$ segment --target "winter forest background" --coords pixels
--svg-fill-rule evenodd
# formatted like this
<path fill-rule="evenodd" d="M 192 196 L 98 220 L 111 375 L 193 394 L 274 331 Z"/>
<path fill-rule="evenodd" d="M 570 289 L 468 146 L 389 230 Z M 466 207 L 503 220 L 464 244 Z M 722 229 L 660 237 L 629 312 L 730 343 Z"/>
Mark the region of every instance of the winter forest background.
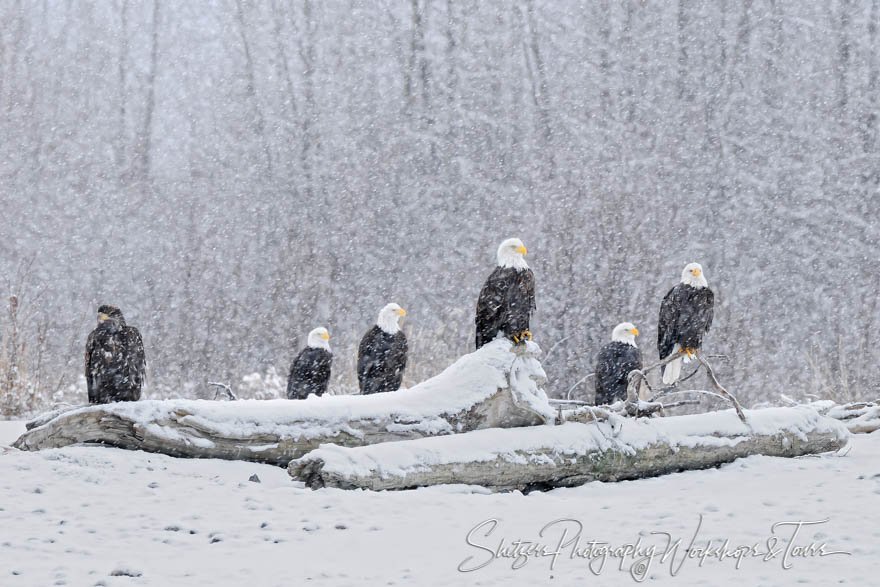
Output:
<path fill-rule="evenodd" d="M 594 356 L 618 321 L 634 321 L 647 359 L 655 358 L 658 304 L 689 261 L 701 262 L 716 296 L 716 319 L 705 350 L 731 356 L 717 365 L 723 382 L 747 404 L 806 394 L 850 398 L 876 395 L 880 270 L 878 98 L 880 0 L 503 2 L 444 0 L 381 1 L 111 0 L 100 2 L 7 0 L 0 5 L 0 278 L 4 279 L 0 412 L 11 416 L 62 400 L 84 402 L 83 347 L 100 303 L 116 304 L 145 337 L 151 396 L 212 396 L 207 381 L 229 382 L 243 395 L 272 396 L 310 328 L 325 324 L 333 335 L 335 392 L 353 388 L 356 344 L 386 301 L 396 301 L 409 311 L 404 327 L 411 341 L 407 386 L 435 374 L 473 347 L 473 311 L 480 286 L 493 267 L 497 243 L 511 235 L 524 239 L 536 277 L 538 310 L 531 329 L 546 352 L 547 392 L 558 397 L 593 369 Z M 592 397 L 592 381 L 575 389 L 575 397 Z"/>

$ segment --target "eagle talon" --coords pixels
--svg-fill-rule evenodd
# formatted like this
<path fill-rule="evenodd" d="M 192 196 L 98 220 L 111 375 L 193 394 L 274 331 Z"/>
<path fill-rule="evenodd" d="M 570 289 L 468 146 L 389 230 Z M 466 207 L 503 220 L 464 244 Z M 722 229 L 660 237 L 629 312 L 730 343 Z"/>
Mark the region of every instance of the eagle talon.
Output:
<path fill-rule="evenodd" d="M 517 344 L 523 343 L 527 340 L 531 340 L 532 336 L 530 331 L 523 331 L 519 333 L 511 336 L 512 340 Z"/>

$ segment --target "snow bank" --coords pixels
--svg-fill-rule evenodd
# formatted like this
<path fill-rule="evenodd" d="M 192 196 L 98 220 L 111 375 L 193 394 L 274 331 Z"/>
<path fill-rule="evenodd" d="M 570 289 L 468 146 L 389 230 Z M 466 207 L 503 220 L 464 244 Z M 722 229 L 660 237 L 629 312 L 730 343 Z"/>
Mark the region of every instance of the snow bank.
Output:
<path fill-rule="evenodd" d="M 357 445 L 501 426 L 525 426 L 552 422 L 555 414 L 540 386 L 547 378 L 537 358 L 541 349 L 533 342 L 518 347 L 505 340 L 497 340 L 465 356 L 438 375 L 407 390 L 366 396 L 313 396 L 301 401 L 282 400 L 221 402 L 202 400 L 158 400 L 90 406 L 35 420 L 36 426 L 17 441 L 19 449 L 41 449 L 82 442 L 102 442 L 116 446 L 170 453 L 179 456 L 200 456 L 249 459 L 285 463 L 324 442 Z"/>
<path fill-rule="evenodd" d="M 517 466 L 536 472 L 532 479 L 515 486 L 563 480 L 556 484 L 567 485 L 564 479 L 577 475 L 611 480 L 644 476 L 660 452 L 670 458 L 688 448 L 692 452 L 704 451 L 708 457 L 697 459 L 695 468 L 717 464 L 747 454 L 803 453 L 794 445 L 805 445 L 818 438 L 827 440 L 816 445 L 826 450 L 843 445 L 849 436 L 846 427 L 838 421 L 821 415 L 809 407 L 767 409 L 747 412 L 748 427 L 741 422 L 733 410 L 665 418 L 625 420 L 617 435 L 608 423 L 569 423 L 554 427 L 482 430 L 445 438 L 428 438 L 354 448 L 324 445 L 290 464 L 291 476 L 315 485 L 328 482 L 341 487 L 400 488 L 420 485 L 435 478 L 445 482 L 456 478 L 460 483 L 472 468 L 477 479 L 485 470 L 488 485 L 506 488 L 504 475 L 495 481 L 492 471 Z M 613 455 L 625 457 L 620 466 L 603 469 L 603 462 Z M 657 470 L 664 472 L 678 467 L 673 463 L 660 463 Z M 581 471 L 566 471 L 564 466 L 579 464 Z M 751 446 L 757 438 L 765 440 L 758 446 Z"/>

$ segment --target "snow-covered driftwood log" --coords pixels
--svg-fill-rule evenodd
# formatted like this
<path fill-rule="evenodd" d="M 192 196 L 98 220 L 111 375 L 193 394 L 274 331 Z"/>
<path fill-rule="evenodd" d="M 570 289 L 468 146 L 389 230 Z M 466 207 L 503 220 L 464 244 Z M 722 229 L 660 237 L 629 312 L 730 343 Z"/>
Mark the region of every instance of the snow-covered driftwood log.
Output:
<path fill-rule="evenodd" d="M 143 401 L 84 407 L 37 419 L 32 427 L 15 442 L 14 447 L 29 451 L 81 443 L 100 443 L 117 447 L 163 453 L 174 456 L 237 459 L 284 465 L 323 443 L 354 446 L 448 434 L 487 428 L 530 426 L 552 422 L 556 415 L 541 387 L 547 378 L 537 358 L 541 349 L 534 343 L 516 346 L 505 340 L 497 340 L 463 357 L 437 376 L 407 390 L 364 396 L 313 396 L 301 401 L 282 400 L 217 402 L 201 400 Z"/>
<path fill-rule="evenodd" d="M 747 411 L 747 427 L 734 410 L 694 415 L 646 419 L 627 419 L 616 429 L 610 422 L 566 423 L 559 426 L 477 431 L 448 437 L 429 438 L 353 448 L 326 445 L 290 463 L 289 474 L 311 487 L 365 488 L 374 490 L 399 489 L 454 483 L 482 485 L 493 490 L 504 490 L 575 486 L 591 481 L 612 481 L 655 476 L 677 471 L 711 467 L 742 457 L 756 454 L 790 457 L 837 450 L 845 446 L 849 433 L 841 422 L 821 415 L 808 406 Z"/>
<path fill-rule="evenodd" d="M 808 404 L 820 413 L 832 418 L 842 421 L 851 433 L 869 433 L 880 430 L 880 400 L 871 402 L 857 402 L 846 404 L 836 404 L 831 401 L 819 401 Z"/>

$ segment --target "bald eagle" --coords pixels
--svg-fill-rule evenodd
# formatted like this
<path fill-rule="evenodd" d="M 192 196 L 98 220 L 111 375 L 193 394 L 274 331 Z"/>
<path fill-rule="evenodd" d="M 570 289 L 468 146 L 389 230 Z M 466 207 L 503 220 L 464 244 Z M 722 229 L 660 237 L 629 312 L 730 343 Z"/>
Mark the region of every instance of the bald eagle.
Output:
<path fill-rule="evenodd" d="M 712 323 L 714 312 L 714 294 L 709 288 L 700 263 L 689 263 L 682 272 L 681 282 L 668 292 L 661 305 L 658 328 L 658 352 L 661 360 L 674 353 L 685 353 L 688 359 L 701 348 L 703 337 L 709 330 Z M 679 379 L 682 366 L 682 358 L 677 358 L 666 365 L 663 370 L 663 382 L 668 385 L 674 383 Z"/>
<path fill-rule="evenodd" d="M 85 372 L 87 383 L 89 404 L 100 404 L 121 401 L 135 401 L 139 399 L 145 379 L 146 362 L 142 339 L 136 327 L 127 326 L 119 308 L 103 304 L 98 310 L 98 325 L 88 336 L 85 355 Z"/>
<path fill-rule="evenodd" d="M 631 323 L 626 322 L 616 325 L 612 332 L 612 341 L 603 347 L 599 352 L 595 371 L 595 405 L 605 405 L 613 403 L 618 400 L 625 400 L 629 373 L 633 370 L 642 368 L 642 359 L 641 354 L 635 343 L 635 338 L 639 333 L 638 329 Z"/>
<path fill-rule="evenodd" d="M 376 325 L 365 334 L 359 345 L 357 368 L 359 384 L 361 394 L 370 394 L 397 390 L 400 386 L 407 359 L 407 340 L 398 323 L 400 317 L 406 315 L 405 310 L 395 303 L 389 303 L 380 311 Z"/>
<path fill-rule="evenodd" d="M 495 338 L 500 333 L 518 343 L 531 337 L 529 322 L 531 313 L 536 309 L 535 298 L 535 279 L 524 258 L 527 251 L 520 239 L 513 238 L 503 241 L 497 251 L 497 266 L 487 279 L 479 295 L 475 315 L 476 337 L 475 342 L 477 350 Z"/>
<path fill-rule="evenodd" d="M 287 399 L 305 399 L 311 394 L 321 397 L 326 391 L 330 380 L 332 357 L 329 344 L 330 335 L 325 327 L 319 327 L 311 331 L 308 336 L 307 345 L 296 357 L 291 366 L 287 386 Z"/>

